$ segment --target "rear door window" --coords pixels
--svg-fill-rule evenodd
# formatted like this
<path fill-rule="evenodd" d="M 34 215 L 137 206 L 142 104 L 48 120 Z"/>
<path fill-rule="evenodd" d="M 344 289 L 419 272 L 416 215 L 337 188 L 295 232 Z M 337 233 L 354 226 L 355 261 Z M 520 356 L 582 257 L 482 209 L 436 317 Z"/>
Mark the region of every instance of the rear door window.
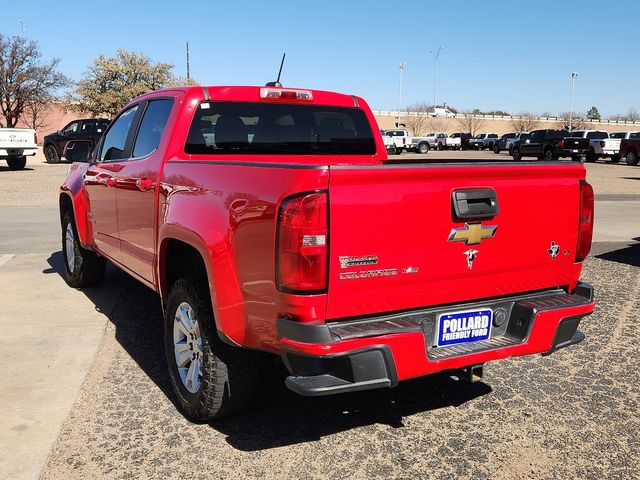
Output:
<path fill-rule="evenodd" d="M 150 154 L 158 148 L 162 135 L 173 105 L 173 100 L 169 99 L 151 100 L 147 105 L 136 138 L 133 150 L 133 157 L 143 157 Z"/>
<path fill-rule="evenodd" d="M 80 130 L 82 134 L 87 135 L 93 133 L 95 130 L 95 123 L 97 123 L 93 120 L 86 120 L 82 122 L 81 128 Z"/>
<path fill-rule="evenodd" d="M 337 107 L 314 105 L 282 104 L 244 102 L 202 102 L 197 109 L 188 134 L 185 146 L 185 152 L 191 154 L 211 154 L 215 153 L 234 154 L 338 154 L 342 155 L 375 154 L 375 142 L 371 128 L 364 112 L 358 108 Z M 402 134 L 399 130 L 389 134 Z"/>

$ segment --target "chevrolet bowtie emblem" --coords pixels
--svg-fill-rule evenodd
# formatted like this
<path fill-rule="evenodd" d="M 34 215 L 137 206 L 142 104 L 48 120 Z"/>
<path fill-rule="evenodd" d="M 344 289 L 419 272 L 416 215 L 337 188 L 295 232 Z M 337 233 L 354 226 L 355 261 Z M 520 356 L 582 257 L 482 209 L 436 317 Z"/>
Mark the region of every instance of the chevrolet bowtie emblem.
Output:
<path fill-rule="evenodd" d="M 497 229 L 497 225 L 484 226 L 480 223 L 473 223 L 471 224 L 465 223 L 465 226 L 460 228 L 453 228 L 450 233 L 448 240 L 453 242 L 458 241 L 463 242 L 467 245 L 479 244 L 482 240 L 490 238 L 494 236 Z"/>

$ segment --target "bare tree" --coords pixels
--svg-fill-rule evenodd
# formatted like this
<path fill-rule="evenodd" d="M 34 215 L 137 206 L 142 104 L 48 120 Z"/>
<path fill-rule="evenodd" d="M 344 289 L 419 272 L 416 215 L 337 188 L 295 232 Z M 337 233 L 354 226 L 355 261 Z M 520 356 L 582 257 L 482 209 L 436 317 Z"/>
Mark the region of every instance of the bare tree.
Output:
<path fill-rule="evenodd" d="M 586 128 L 588 124 L 583 114 L 577 112 L 573 112 L 571 119 L 571 126 L 572 130 L 581 130 Z M 556 124 L 556 127 L 562 129 L 569 129 L 569 124 L 570 112 L 563 112 L 558 115 L 559 120 Z"/>
<path fill-rule="evenodd" d="M 431 111 L 431 106 L 425 103 L 418 103 L 407 106 L 408 115 L 401 118 L 401 122 L 417 136 L 424 135 L 429 128 L 432 117 L 427 113 Z"/>
<path fill-rule="evenodd" d="M 461 112 L 465 115 L 458 119 L 458 124 L 461 130 L 464 132 L 470 133 L 473 136 L 477 135 L 483 127 L 485 123 L 483 119 L 479 116 L 475 115 L 469 111 Z"/>
<path fill-rule="evenodd" d="M 24 123 L 30 128 L 37 130 L 47 126 L 46 119 L 47 115 L 51 112 L 51 102 L 43 99 L 37 99 L 27 103 L 21 117 Z"/>
<path fill-rule="evenodd" d="M 36 42 L 22 37 L 10 37 L 0 34 L 0 113 L 4 118 L 7 127 L 14 127 L 22 116 L 26 108 L 35 101 L 53 97 L 58 89 L 68 84 L 68 79 L 58 71 L 59 59 L 53 59 L 45 63 L 41 62 L 42 55 Z"/>
<path fill-rule="evenodd" d="M 528 112 L 522 112 L 517 114 L 512 118 L 511 123 L 513 127 L 516 132 L 529 132 L 535 129 L 540 123 L 536 115 L 532 113 Z"/>
<path fill-rule="evenodd" d="M 630 121 L 637 122 L 640 120 L 640 113 L 634 108 L 630 108 L 625 116 L 624 115 L 626 121 Z"/>

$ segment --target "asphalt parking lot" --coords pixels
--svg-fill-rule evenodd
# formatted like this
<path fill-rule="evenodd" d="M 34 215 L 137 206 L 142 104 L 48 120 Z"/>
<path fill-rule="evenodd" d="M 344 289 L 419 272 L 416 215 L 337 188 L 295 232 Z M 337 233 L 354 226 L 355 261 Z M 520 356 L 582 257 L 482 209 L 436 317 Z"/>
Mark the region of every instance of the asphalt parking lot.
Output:
<path fill-rule="evenodd" d="M 583 279 L 595 285 L 598 305 L 595 313 L 582 322 L 585 342 L 547 357 L 533 356 L 503 360 L 486 365 L 484 382 L 469 385 L 442 374 L 403 382 L 397 388 L 320 398 L 301 398 L 284 387 L 285 370 L 277 365 L 264 365 L 261 388 L 247 414 L 203 425 L 190 424 L 176 409 L 164 363 L 160 302 L 155 294 L 114 267 L 109 267 L 103 286 L 80 291 L 67 288 L 63 280 L 56 193 L 69 165 L 46 165 L 36 156 L 25 171 L 11 172 L 0 163 L 0 324 L 0 359 L 5 365 L 5 376 L 0 379 L 0 400 L 6 414 L 0 418 L 0 477 L 57 479 L 94 478 L 304 478 L 640 478 L 640 386 L 633 375 L 640 370 L 640 333 L 635 322 L 640 305 L 640 167 L 605 163 L 587 164 L 588 178 L 596 193 L 596 228 L 592 255 L 585 263 Z M 430 152 L 425 158 L 477 156 L 488 159 L 505 158 L 489 152 Z"/>

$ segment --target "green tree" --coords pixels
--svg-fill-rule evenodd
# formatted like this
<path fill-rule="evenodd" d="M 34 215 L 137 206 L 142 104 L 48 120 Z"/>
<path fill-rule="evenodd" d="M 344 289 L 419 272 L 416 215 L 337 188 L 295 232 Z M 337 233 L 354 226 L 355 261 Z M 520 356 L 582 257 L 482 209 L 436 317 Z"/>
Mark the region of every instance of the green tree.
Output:
<path fill-rule="evenodd" d="M 42 111 L 44 105 L 49 104 L 55 97 L 57 91 L 68 84 L 68 79 L 58 71 L 59 59 L 53 59 L 47 62 L 41 62 L 42 55 L 36 42 L 22 37 L 9 37 L 0 33 L 0 112 L 8 128 L 14 127 L 29 109 L 28 117 L 32 117 L 32 110 Z"/>
<path fill-rule="evenodd" d="M 119 49 L 114 57 L 108 57 L 101 55 L 95 60 L 81 80 L 76 83 L 75 88 L 70 97 L 71 102 L 77 110 L 88 112 L 95 116 L 105 115 L 112 117 L 131 99 L 148 92 L 180 83 L 187 83 L 182 79 L 176 78 L 172 72 L 173 65 L 169 63 L 155 62 L 143 54 Z"/>
<path fill-rule="evenodd" d="M 587 119 L 596 120 L 600 120 L 601 116 L 598 110 L 595 106 L 593 106 L 588 110 L 586 115 Z"/>

